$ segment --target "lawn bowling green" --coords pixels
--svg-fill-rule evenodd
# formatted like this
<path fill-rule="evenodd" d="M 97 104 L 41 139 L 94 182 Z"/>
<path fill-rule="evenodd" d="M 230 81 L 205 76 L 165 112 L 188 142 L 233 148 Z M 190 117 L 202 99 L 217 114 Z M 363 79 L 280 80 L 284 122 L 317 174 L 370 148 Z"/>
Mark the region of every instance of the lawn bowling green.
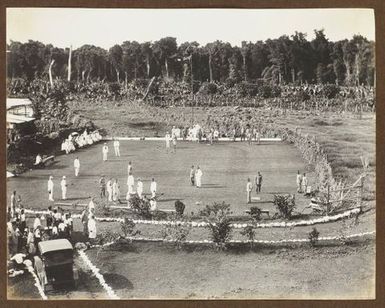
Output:
<path fill-rule="evenodd" d="M 185 213 L 196 213 L 206 205 L 216 201 L 229 203 L 234 214 L 243 215 L 245 210 L 251 206 L 246 204 L 246 185 L 248 176 L 253 180 L 253 197 L 256 197 L 254 179 L 259 170 L 263 176 L 262 194 L 259 201 L 273 200 L 273 192 L 296 193 L 295 178 L 297 170 L 304 171 L 305 165 L 298 150 L 293 146 L 277 141 L 272 141 L 256 145 L 249 146 L 246 142 L 220 142 L 213 145 L 201 144 L 190 142 L 178 142 L 176 153 L 166 153 L 165 141 L 131 141 L 125 140 L 120 142 L 121 157 L 114 157 L 112 141 L 107 142 L 110 149 L 107 163 L 102 161 L 102 143 L 80 150 L 68 155 L 61 155 L 56 157 L 56 163 L 49 167 L 42 169 L 28 171 L 15 178 L 7 179 L 7 196 L 9 200 L 13 189 L 21 195 L 24 206 L 28 208 L 45 208 L 49 205 L 47 191 L 47 182 L 49 175 L 53 175 L 55 184 L 54 193 L 55 202 L 60 202 L 61 196 L 60 179 L 64 175 L 68 178 L 67 202 L 86 203 L 89 196 L 94 196 L 96 203 L 100 201 L 98 180 L 102 174 L 108 177 L 117 178 L 120 184 L 121 197 L 124 201 L 127 190 L 127 162 L 132 161 L 136 190 L 136 182 L 139 177 L 143 181 L 145 194 L 150 194 L 150 181 L 153 176 L 158 183 L 158 194 L 163 193 L 158 203 L 158 209 L 174 209 L 174 202 L 178 199 L 186 204 Z M 191 186 L 189 176 L 191 165 L 198 166 L 203 170 L 202 187 L 198 188 Z M 74 177 L 73 161 L 77 155 L 81 163 L 79 178 Z M 260 208 L 273 209 L 272 203 L 260 203 Z"/>

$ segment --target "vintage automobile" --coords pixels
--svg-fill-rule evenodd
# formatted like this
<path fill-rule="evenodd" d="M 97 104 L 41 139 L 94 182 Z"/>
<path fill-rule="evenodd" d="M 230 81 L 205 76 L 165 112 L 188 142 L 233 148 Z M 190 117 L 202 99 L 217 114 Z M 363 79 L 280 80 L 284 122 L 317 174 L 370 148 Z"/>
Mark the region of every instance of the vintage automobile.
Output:
<path fill-rule="evenodd" d="M 57 239 L 55 240 L 50 240 L 39 242 L 36 256 L 34 258 L 34 268 L 44 290 L 51 290 L 58 287 L 70 284 L 75 287 L 78 279 L 78 272 L 74 264 L 74 260 L 73 256 L 74 252 L 72 244 L 66 239 Z"/>

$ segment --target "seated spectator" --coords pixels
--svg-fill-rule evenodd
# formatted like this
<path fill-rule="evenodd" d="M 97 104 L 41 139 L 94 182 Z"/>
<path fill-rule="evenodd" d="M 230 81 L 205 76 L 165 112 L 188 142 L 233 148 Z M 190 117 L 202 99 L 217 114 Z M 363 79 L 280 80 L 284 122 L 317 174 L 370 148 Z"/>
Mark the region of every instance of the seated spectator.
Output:
<path fill-rule="evenodd" d="M 34 165 L 38 167 L 42 167 L 43 165 L 43 163 L 42 158 L 40 154 L 37 154 Z"/>
<path fill-rule="evenodd" d="M 10 258 L 11 264 L 12 262 L 12 267 L 8 272 L 8 273 L 10 277 L 14 277 L 16 276 L 24 273 L 25 267 L 24 261 L 26 257 L 26 254 L 21 253 L 17 253 L 12 257 Z"/>

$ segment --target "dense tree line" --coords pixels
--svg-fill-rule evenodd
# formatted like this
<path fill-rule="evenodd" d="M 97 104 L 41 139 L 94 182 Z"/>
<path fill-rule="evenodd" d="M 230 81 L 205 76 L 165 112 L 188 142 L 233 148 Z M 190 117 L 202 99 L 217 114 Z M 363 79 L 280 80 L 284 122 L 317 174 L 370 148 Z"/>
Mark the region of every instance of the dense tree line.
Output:
<path fill-rule="evenodd" d="M 306 34 L 298 32 L 290 36 L 285 35 L 275 39 L 254 42 L 242 42 L 242 47 L 232 46 L 227 42 L 217 41 L 201 46 L 196 42 L 184 42 L 178 46 L 175 38 L 166 37 L 154 42 L 125 41 L 120 45 L 115 45 L 108 50 L 92 45 L 84 45 L 72 52 L 71 63 L 71 80 L 87 82 L 93 81 L 128 82 L 137 79 L 147 79 L 156 76 L 166 79 L 191 83 L 191 78 L 195 81 L 205 82 L 238 83 L 242 81 L 253 82 L 260 80 L 274 84 L 331 83 L 339 85 L 373 85 L 375 76 L 374 43 L 359 35 L 354 36 L 351 40 L 344 40 L 333 42 L 327 39 L 323 30 L 315 30 L 315 38 L 310 41 L 306 39 Z M 51 64 L 53 78 L 67 79 L 69 48 L 63 49 L 31 40 L 26 43 L 12 41 L 7 46 L 7 78 L 22 78 L 30 80 L 37 78 L 48 78 L 48 69 Z"/>

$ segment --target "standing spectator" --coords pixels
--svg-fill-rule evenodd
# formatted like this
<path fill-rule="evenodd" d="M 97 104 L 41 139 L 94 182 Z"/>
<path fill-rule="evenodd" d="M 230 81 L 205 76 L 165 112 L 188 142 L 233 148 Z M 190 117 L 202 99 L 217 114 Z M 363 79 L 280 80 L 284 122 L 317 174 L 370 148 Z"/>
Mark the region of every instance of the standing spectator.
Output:
<path fill-rule="evenodd" d="M 51 227 L 52 227 L 53 223 L 53 217 L 52 206 L 49 206 L 48 209 L 48 213 L 46 215 L 46 224 L 48 228 Z"/>
<path fill-rule="evenodd" d="M 120 157 L 120 144 L 119 140 L 115 139 L 113 143 L 115 154 L 116 157 Z"/>
<path fill-rule="evenodd" d="M 35 247 L 39 247 L 37 246 L 38 244 L 41 240 L 41 226 L 39 226 L 35 229 L 34 230 L 34 241 Z"/>
<path fill-rule="evenodd" d="M 35 254 L 36 253 L 36 249 L 34 235 L 34 230 L 33 228 L 29 228 L 29 230 L 27 238 L 27 251 L 29 256 L 31 256 Z"/>
<path fill-rule="evenodd" d="M 47 184 L 48 192 L 48 197 L 49 201 L 54 201 L 53 195 L 54 193 L 54 189 L 53 176 L 50 176 Z"/>
<path fill-rule="evenodd" d="M 90 200 L 88 204 L 88 210 L 90 211 L 94 211 L 95 209 L 95 204 L 93 200 L 94 200 L 93 197 L 90 197 Z"/>
<path fill-rule="evenodd" d="M 256 184 L 256 193 L 260 193 L 261 192 L 262 180 L 263 180 L 262 176 L 260 172 L 258 172 L 258 173 L 255 180 Z"/>
<path fill-rule="evenodd" d="M 60 185 L 61 183 L 62 196 L 62 200 L 66 200 L 67 188 L 66 176 L 63 176 Z"/>
<path fill-rule="evenodd" d="M 118 178 L 117 180 L 116 178 L 113 184 L 113 201 L 115 202 L 120 200 L 120 186 L 118 182 Z"/>
<path fill-rule="evenodd" d="M 137 183 L 137 193 L 139 198 L 142 199 L 143 189 L 143 183 L 140 178 L 138 178 Z"/>
<path fill-rule="evenodd" d="M 16 192 L 15 189 L 11 195 L 11 217 L 13 218 L 15 216 L 16 212 Z"/>
<path fill-rule="evenodd" d="M 20 213 L 20 231 L 23 232 L 25 231 L 26 227 L 26 218 L 25 213 L 23 208 Z"/>
<path fill-rule="evenodd" d="M 106 143 L 105 142 L 102 148 L 103 160 L 103 161 L 107 161 L 108 155 L 108 151 L 109 151 L 108 147 Z"/>
<path fill-rule="evenodd" d="M 112 201 L 113 189 L 113 185 L 111 177 L 107 182 L 106 187 L 108 195 L 108 201 L 110 202 Z"/>
<path fill-rule="evenodd" d="M 199 166 L 197 166 L 197 169 L 195 173 L 196 187 L 200 188 L 201 186 L 201 182 L 203 173 Z"/>
<path fill-rule="evenodd" d="M 78 177 L 80 169 L 80 161 L 78 157 L 76 157 L 74 161 L 74 164 L 75 176 Z"/>
<path fill-rule="evenodd" d="M 303 181 L 302 175 L 301 175 L 299 170 L 297 171 L 296 180 L 297 188 L 297 192 L 300 193 L 302 192 L 302 179 Z"/>
<path fill-rule="evenodd" d="M 133 169 L 132 171 L 132 165 L 131 161 L 128 162 L 127 173 L 128 175 L 132 173 Z"/>
<path fill-rule="evenodd" d="M 33 226 L 33 230 L 34 230 L 39 226 L 41 226 L 41 221 L 39 215 L 40 214 L 36 214 Z"/>
<path fill-rule="evenodd" d="M 101 198 L 105 198 L 106 196 L 106 183 L 104 175 L 103 174 L 99 180 L 100 192 L 100 196 Z"/>
<path fill-rule="evenodd" d="M 165 136 L 166 146 L 166 153 L 168 153 L 170 149 L 170 145 L 171 137 L 169 133 L 167 131 Z"/>
<path fill-rule="evenodd" d="M 173 153 L 176 153 L 177 141 L 177 137 L 175 134 L 172 139 L 173 149 Z"/>
<path fill-rule="evenodd" d="M 67 233 L 66 232 L 66 226 L 64 222 L 62 221 L 64 220 L 60 220 L 59 224 L 58 225 L 58 230 L 59 238 L 64 239 L 62 238 L 66 238 Z"/>
<path fill-rule="evenodd" d="M 195 186 L 195 168 L 193 164 L 190 170 L 190 177 L 191 185 L 194 186 Z"/>
<path fill-rule="evenodd" d="M 88 237 L 88 212 L 89 212 L 87 208 L 85 208 L 82 212 L 81 217 L 81 221 L 83 225 L 83 232 L 84 236 Z"/>
<path fill-rule="evenodd" d="M 307 190 L 308 182 L 308 180 L 306 176 L 306 173 L 303 173 L 302 180 L 302 192 L 306 194 Z"/>
<path fill-rule="evenodd" d="M 134 177 L 130 172 L 127 179 L 127 190 L 128 188 L 127 193 L 126 200 L 129 200 L 130 199 L 130 195 L 134 193 Z"/>
<path fill-rule="evenodd" d="M 73 231 L 73 220 L 71 214 L 72 213 L 68 213 L 65 215 L 65 219 L 64 223 L 66 224 L 68 233 L 68 238 L 70 238 Z"/>
<path fill-rule="evenodd" d="M 251 196 L 252 188 L 252 184 L 250 180 L 250 178 L 248 178 L 247 181 L 246 189 L 247 195 L 247 203 L 251 203 Z"/>
<path fill-rule="evenodd" d="M 94 215 L 91 215 L 89 220 L 88 221 L 88 237 L 91 243 L 94 243 L 96 236 L 96 231 L 97 233 L 96 227 L 96 223 Z"/>
<path fill-rule="evenodd" d="M 156 196 L 157 186 L 157 184 L 154 178 L 153 177 L 150 185 L 150 189 L 152 197 L 153 198 L 157 197 Z"/>

